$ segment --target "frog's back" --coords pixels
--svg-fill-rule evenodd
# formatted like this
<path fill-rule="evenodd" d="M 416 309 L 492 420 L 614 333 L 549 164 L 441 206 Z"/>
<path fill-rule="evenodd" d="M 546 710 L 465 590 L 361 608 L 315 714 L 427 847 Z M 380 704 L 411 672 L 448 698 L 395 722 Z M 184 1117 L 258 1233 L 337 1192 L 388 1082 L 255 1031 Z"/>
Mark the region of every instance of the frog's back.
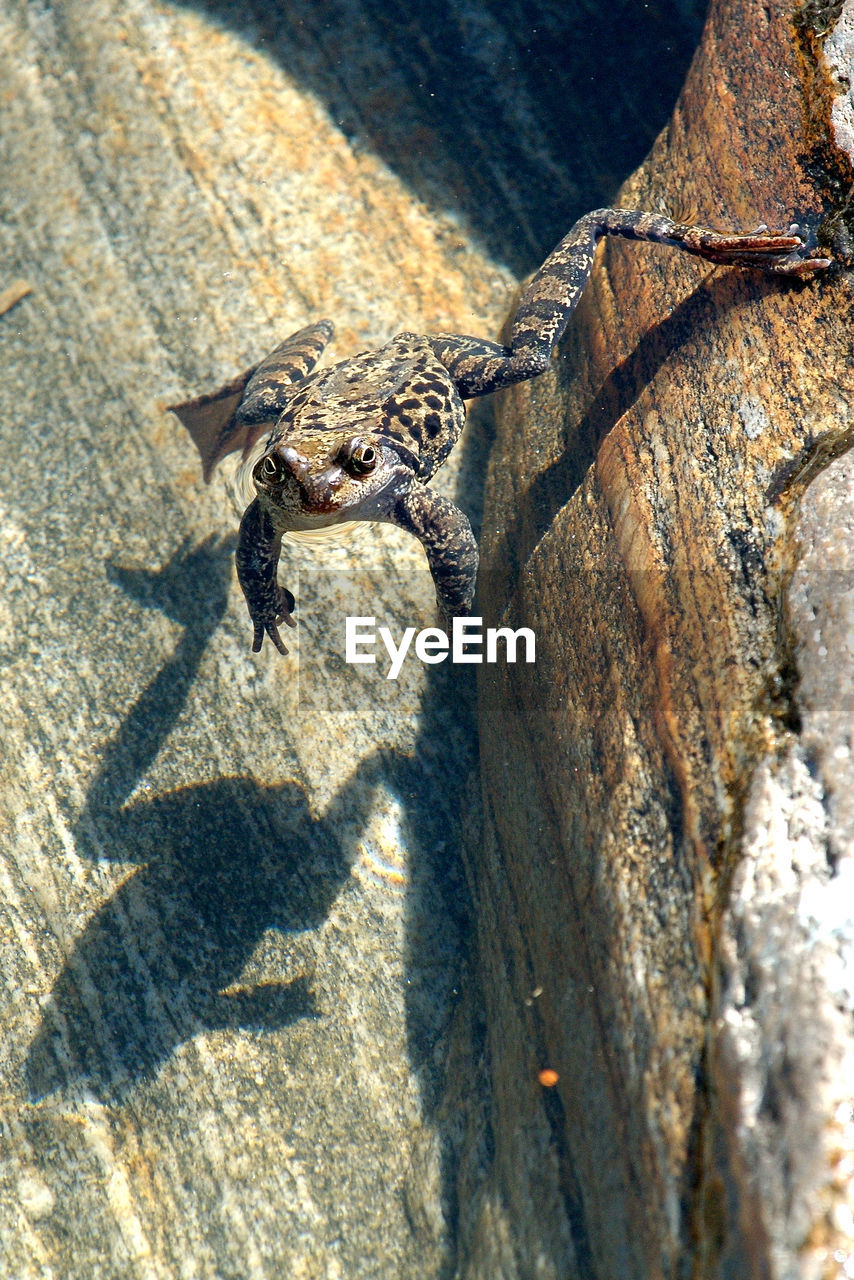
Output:
<path fill-rule="evenodd" d="M 378 351 L 364 353 L 317 371 L 292 387 L 275 426 L 275 435 L 298 447 L 301 436 L 326 431 L 351 435 L 374 434 L 383 437 L 420 480 L 428 480 L 445 459 L 459 437 L 465 420 L 465 407 L 448 372 L 420 335 L 401 333 Z"/>

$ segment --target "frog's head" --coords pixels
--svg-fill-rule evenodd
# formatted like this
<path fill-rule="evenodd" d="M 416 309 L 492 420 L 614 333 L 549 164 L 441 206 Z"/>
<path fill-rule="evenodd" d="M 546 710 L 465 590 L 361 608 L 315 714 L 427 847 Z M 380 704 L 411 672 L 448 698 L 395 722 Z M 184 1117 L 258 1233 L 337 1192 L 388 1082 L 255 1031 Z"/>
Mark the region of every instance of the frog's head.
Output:
<path fill-rule="evenodd" d="M 400 457 L 388 448 L 380 437 L 374 433 L 344 434 L 322 431 L 281 438 L 273 438 L 253 468 L 252 474 L 255 487 L 293 528 L 317 526 L 354 518 L 379 519 L 384 513 L 384 498 L 395 489 L 404 475 Z"/>

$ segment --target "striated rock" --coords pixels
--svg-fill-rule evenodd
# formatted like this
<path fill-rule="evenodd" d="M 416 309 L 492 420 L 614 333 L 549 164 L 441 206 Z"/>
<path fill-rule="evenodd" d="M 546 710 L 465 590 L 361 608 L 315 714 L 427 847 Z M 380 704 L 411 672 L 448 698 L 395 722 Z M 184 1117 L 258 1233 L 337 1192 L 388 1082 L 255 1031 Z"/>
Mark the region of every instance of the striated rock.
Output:
<path fill-rule="evenodd" d="M 847 223 L 837 212 L 851 184 L 851 163 L 831 134 L 830 112 L 850 111 L 850 36 L 831 34 L 836 83 L 823 60 L 822 39 L 854 11 L 807 6 L 794 26 L 785 5 L 716 0 L 673 119 L 619 198 L 626 207 L 662 207 L 715 226 L 822 222 L 840 266 L 805 287 L 729 270 L 710 270 L 663 249 L 609 243 L 549 375 L 502 395 L 485 497 L 482 606 L 486 620 L 536 629 L 537 665 L 484 669 L 479 694 L 486 836 L 471 871 L 493 1093 L 494 1161 L 473 1200 L 465 1276 L 612 1277 L 835 1277 L 854 1267 L 852 1080 L 854 989 L 851 782 L 851 462 L 839 456 L 851 441 L 851 278 L 846 269 Z M 543 1067 L 560 1076 L 551 1089 L 538 1082 Z"/>
<path fill-rule="evenodd" d="M 446 1276 L 488 1153 L 480 1021 L 473 1019 L 446 1066 L 446 1033 L 459 997 L 468 909 L 460 858 L 460 821 L 479 822 L 473 680 L 407 662 L 398 681 L 344 663 L 344 616 L 372 614 L 395 630 L 434 622 L 434 594 L 418 543 L 385 528 L 344 546 L 289 547 L 285 566 L 300 606 L 293 655 L 251 654 L 247 612 L 233 582 L 231 544 L 237 521 L 227 475 L 205 488 L 190 442 L 162 406 L 219 384 L 311 319 L 334 318 L 337 357 L 379 344 L 401 328 L 497 332 L 519 273 L 535 266 L 567 224 L 635 165 L 668 112 L 694 44 L 694 0 L 643 10 L 650 41 L 667 54 L 667 76 L 651 65 L 626 19 L 636 5 L 616 0 L 608 42 L 600 39 L 599 4 L 393 4 L 251 0 L 64 0 L 60 5 L 8 0 L 0 7 L 0 349 L 1 556 L 0 561 L 0 943 L 3 959 L 0 1001 L 0 1272 L 5 1277 L 201 1278 Z M 477 517 L 488 434 L 477 416 L 438 484 Z M 481 1002 L 469 987 L 462 1010 Z"/>

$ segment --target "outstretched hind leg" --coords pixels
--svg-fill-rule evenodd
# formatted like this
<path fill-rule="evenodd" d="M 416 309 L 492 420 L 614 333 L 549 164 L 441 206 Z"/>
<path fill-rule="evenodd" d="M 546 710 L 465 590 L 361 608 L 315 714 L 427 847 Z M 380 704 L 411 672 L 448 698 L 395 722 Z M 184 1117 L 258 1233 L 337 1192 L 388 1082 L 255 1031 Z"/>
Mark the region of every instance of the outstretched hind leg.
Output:
<path fill-rule="evenodd" d="M 663 215 L 620 209 L 599 209 L 582 217 L 548 257 L 522 297 L 506 347 L 459 335 L 440 335 L 430 340 L 434 351 L 448 369 L 463 399 L 479 396 L 543 373 L 591 274 L 596 245 L 604 235 L 663 244 L 719 264 L 751 267 L 788 276 L 806 276 L 828 267 L 830 259 L 811 256 L 796 225 L 777 232 L 762 226 L 751 232 L 722 233 L 698 226 L 678 223 Z"/>
<path fill-rule="evenodd" d="M 301 329 L 282 342 L 263 361 L 247 370 L 216 391 L 177 405 L 168 406 L 187 429 L 201 456 L 204 477 L 207 482 L 217 462 L 231 453 L 241 449 L 245 458 L 254 444 L 273 424 L 283 409 L 288 387 L 306 377 L 317 362 L 334 331 L 331 321 L 324 320 Z"/>

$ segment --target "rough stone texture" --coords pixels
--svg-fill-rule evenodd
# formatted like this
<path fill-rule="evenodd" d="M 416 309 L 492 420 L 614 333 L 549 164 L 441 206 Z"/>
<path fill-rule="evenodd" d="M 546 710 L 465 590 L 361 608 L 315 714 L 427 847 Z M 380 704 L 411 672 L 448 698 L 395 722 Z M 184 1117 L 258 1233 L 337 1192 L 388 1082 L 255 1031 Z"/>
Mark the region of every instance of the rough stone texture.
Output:
<path fill-rule="evenodd" d="M 532 625 L 538 637 L 537 665 L 483 670 L 479 694 L 486 836 L 471 875 L 493 1089 L 491 1173 L 478 1187 L 466 1276 L 809 1278 L 854 1275 L 852 846 L 850 761 L 852 696 L 850 463 L 845 458 L 814 478 L 851 440 L 851 277 L 844 268 L 803 288 L 701 266 L 653 247 L 608 245 L 551 373 L 501 396 L 485 497 L 482 606 L 486 621 Z M 851 190 L 851 165 L 830 140 L 829 112 L 850 109 L 851 56 L 835 36 L 836 87 L 821 63 L 821 41 L 840 11 L 810 5 L 796 27 L 783 3 L 716 0 L 674 118 L 621 196 L 625 206 L 665 207 L 715 225 L 787 224 L 794 215 L 814 228 Z M 851 234 L 841 219 L 827 222 L 833 250 L 844 258 Z M 537 1073 L 546 1066 L 560 1074 L 556 1088 L 542 1088 Z"/>
<path fill-rule="evenodd" d="M 745 1207 L 757 1200 L 755 1223 L 766 1237 L 772 1275 L 820 1277 L 851 1274 L 854 1255 L 854 833 L 852 737 L 854 710 L 854 467 L 850 454 L 834 462 L 807 488 L 795 528 L 799 559 L 786 593 L 787 626 L 800 678 L 794 699 L 801 725 L 774 756 L 763 759 L 753 777 L 745 809 L 744 856 L 735 873 L 730 904 L 723 922 L 720 956 L 724 982 L 713 1054 L 717 1089 L 732 1103 L 726 1158 L 727 1173 Z"/>
<path fill-rule="evenodd" d="M 381 342 L 401 327 L 496 333 L 519 272 L 535 267 L 567 224 L 638 160 L 668 112 L 666 80 L 622 18 L 636 10 L 677 91 L 690 47 L 692 4 L 615 4 L 607 43 L 596 28 L 600 6 L 439 4 L 160 3 L 155 0 L 3 0 L 0 4 L 0 448 L 6 480 L 0 496 L 0 705 L 5 738 L 0 773 L 0 1019 L 0 1272 L 7 1277 L 429 1277 L 449 1272 L 457 1217 L 465 1237 L 489 1149 L 477 992 L 467 987 L 442 1099 L 444 1041 L 460 977 L 466 901 L 459 861 L 459 812 L 477 830 L 476 748 L 470 681 L 408 664 L 395 685 L 378 669 L 344 667 L 343 615 L 372 613 L 395 628 L 433 618 L 433 591 L 417 544 L 386 528 L 342 549 L 292 547 L 287 558 L 301 622 L 293 658 L 250 654 L 248 617 L 233 584 L 228 540 L 237 525 L 226 479 L 204 488 L 189 442 L 161 405 L 217 384 L 313 317 L 335 318 L 337 356 Z M 487 431 L 477 417 L 440 484 L 477 516 Z M 32 290 L 12 305 L 6 289 L 22 279 Z"/>

